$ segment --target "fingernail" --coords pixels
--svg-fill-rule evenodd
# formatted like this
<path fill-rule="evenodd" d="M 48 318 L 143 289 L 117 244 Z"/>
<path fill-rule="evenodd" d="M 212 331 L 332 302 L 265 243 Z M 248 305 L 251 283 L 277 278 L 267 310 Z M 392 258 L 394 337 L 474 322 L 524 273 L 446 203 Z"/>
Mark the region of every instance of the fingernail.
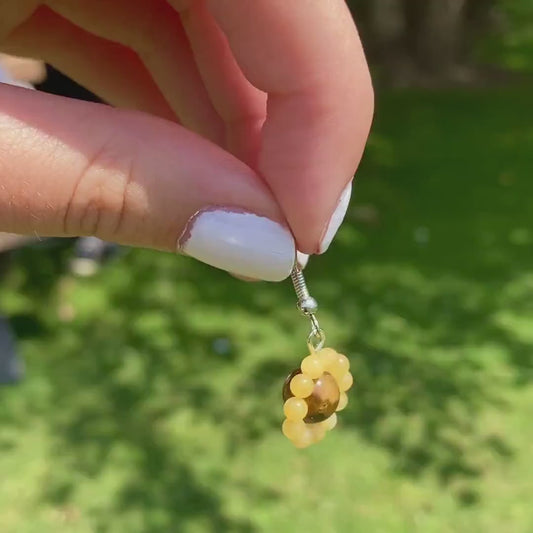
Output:
<path fill-rule="evenodd" d="M 297 262 L 299 266 L 302 270 L 306 267 L 307 264 L 309 259 L 309 255 L 301 252 L 297 250 Z"/>
<path fill-rule="evenodd" d="M 326 252 L 344 219 L 349 205 L 352 188 L 352 181 L 345 188 L 341 194 L 336 208 L 325 230 L 320 243 L 318 251 L 318 254 L 322 254 Z"/>
<path fill-rule="evenodd" d="M 178 251 L 182 252 L 205 263 L 240 276 L 268 281 L 281 281 L 289 276 L 295 262 L 296 253 L 294 240 L 289 230 L 280 224 L 269 219 L 240 209 L 216 206 L 200 210 L 190 219 L 177 244 Z"/>
<path fill-rule="evenodd" d="M 0 67 L 0 83 L 4 83 L 9 85 L 18 86 L 31 89 L 35 89 L 34 88 L 31 84 L 13 79 L 9 74 L 2 69 Z"/>

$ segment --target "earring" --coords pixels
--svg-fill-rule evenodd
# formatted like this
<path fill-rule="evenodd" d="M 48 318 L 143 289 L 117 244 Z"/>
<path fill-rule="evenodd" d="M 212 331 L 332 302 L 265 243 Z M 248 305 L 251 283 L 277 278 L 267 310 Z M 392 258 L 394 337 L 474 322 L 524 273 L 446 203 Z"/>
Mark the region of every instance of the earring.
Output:
<path fill-rule="evenodd" d="M 282 393 L 284 402 L 283 409 L 286 418 L 282 425 L 282 433 L 298 448 L 304 448 L 323 439 L 328 431 L 334 428 L 337 422 L 337 413 L 345 408 L 348 402 L 347 393 L 353 383 L 353 378 L 350 372 L 350 364 L 347 357 L 331 348 L 325 347 L 325 335 L 319 324 L 316 314 L 318 307 L 316 300 L 310 295 L 301 269 L 297 265 L 290 274 L 298 300 L 297 306 L 301 313 L 310 319 L 311 329 L 307 341 L 309 353 L 302 361 L 299 368 L 295 369 L 285 380 Z"/>

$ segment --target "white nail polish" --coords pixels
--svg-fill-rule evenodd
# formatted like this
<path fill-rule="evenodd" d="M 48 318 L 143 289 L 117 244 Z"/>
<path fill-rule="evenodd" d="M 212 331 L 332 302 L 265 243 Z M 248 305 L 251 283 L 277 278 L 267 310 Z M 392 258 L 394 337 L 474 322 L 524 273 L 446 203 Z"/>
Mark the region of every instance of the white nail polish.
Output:
<path fill-rule="evenodd" d="M 6 71 L 1 68 L 0 69 L 0 83 L 4 83 L 9 85 L 18 86 L 26 88 L 32 89 L 35 88 L 31 85 L 25 82 L 19 81 L 12 78 L 11 77 Z"/>
<path fill-rule="evenodd" d="M 310 256 L 299 251 L 297 251 L 297 262 L 301 269 L 303 270 L 306 266 L 308 262 Z"/>
<path fill-rule="evenodd" d="M 296 256 L 295 243 L 290 231 L 282 225 L 267 218 L 242 210 L 217 206 L 204 209 L 195 214 L 189 221 L 178 241 L 178 250 L 207 264 L 241 276 L 269 281 L 280 281 L 288 277 L 294 265 Z"/>
<path fill-rule="evenodd" d="M 322 254 L 326 252 L 344 219 L 349 205 L 352 188 L 352 182 L 350 182 L 343 191 L 340 197 L 336 208 L 322 237 L 319 248 L 318 253 Z"/>

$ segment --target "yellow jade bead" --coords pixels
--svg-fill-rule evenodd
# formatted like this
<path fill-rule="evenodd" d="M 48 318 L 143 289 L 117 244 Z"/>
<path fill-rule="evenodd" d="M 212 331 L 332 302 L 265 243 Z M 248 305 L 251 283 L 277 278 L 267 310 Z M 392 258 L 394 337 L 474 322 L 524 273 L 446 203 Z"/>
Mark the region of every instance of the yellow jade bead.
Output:
<path fill-rule="evenodd" d="M 292 379 L 290 383 L 290 390 L 296 398 L 306 398 L 312 394 L 314 387 L 314 383 L 310 376 L 303 374 L 296 374 Z"/>
<path fill-rule="evenodd" d="M 324 438 L 326 434 L 327 428 L 323 426 L 323 422 L 318 424 L 314 424 L 309 426 L 309 430 L 311 433 L 313 442 L 315 442 L 315 443 L 320 441 Z"/>
<path fill-rule="evenodd" d="M 353 384 L 353 377 L 351 373 L 347 371 L 347 373 L 343 375 L 339 381 L 339 389 L 344 392 L 348 390 Z"/>
<path fill-rule="evenodd" d="M 306 374 L 313 379 L 319 378 L 322 374 L 324 370 L 320 360 L 317 355 L 312 354 L 304 358 L 301 364 L 301 370 L 303 374 Z"/>
<path fill-rule="evenodd" d="M 338 381 L 349 371 L 350 365 L 348 358 L 342 354 L 336 354 L 335 360 L 333 362 L 328 368 L 328 370 Z"/>
<path fill-rule="evenodd" d="M 337 417 L 336 413 L 333 413 L 330 417 L 323 421 L 320 425 L 323 426 L 326 431 L 330 431 L 331 430 L 336 426 L 337 422 Z"/>
<path fill-rule="evenodd" d="M 308 406 L 305 400 L 296 397 L 292 397 L 287 400 L 284 405 L 283 409 L 286 416 L 288 420 L 303 420 L 307 414 L 308 410 Z"/>
<path fill-rule="evenodd" d="M 302 421 L 289 420 L 285 419 L 282 425 L 282 432 L 288 439 L 293 440 L 299 438 L 307 429 L 305 423 Z"/>
<path fill-rule="evenodd" d="M 336 351 L 330 348 L 324 348 L 318 352 L 317 351 L 317 355 L 323 367 L 324 371 L 328 371 L 328 368 L 333 365 L 336 359 L 337 353 Z"/>
<path fill-rule="evenodd" d="M 306 426 L 303 431 L 295 438 L 291 439 L 293 444 L 297 448 L 305 448 L 313 444 L 314 439 L 313 438 L 313 432 Z"/>
<path fill-rule="evenodd" d="M 340 395 L 340 397 L 338 405 L 336 409 L 337 412 L 342 411 L 346 406 L 348 402 L 348 398 L 346 392 L 341 392 Z"/>

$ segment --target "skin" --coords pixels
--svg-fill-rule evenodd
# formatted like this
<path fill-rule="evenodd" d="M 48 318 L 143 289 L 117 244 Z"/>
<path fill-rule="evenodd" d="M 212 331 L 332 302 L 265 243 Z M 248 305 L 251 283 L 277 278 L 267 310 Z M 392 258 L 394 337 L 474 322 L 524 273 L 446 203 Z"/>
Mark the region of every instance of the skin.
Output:
<path fill-rule="evenodd" d="M 351 180 L 361 158 L 373 115 L 373 91 L 360 40 L 346 5 L 343 0 L 131 0 L 0 0 L 0 52 L 45 60 L 110 103 L 113 107 L 66 99 L 6 85 L 0 86 L 0 231 L 55 236 L 94 235 L 120 243 L 174 251 L 177 238 L 195 211 L 210 205 L 237 206 L 288 224 L 302 253 L 315 253 L 343 188 Z"/>

